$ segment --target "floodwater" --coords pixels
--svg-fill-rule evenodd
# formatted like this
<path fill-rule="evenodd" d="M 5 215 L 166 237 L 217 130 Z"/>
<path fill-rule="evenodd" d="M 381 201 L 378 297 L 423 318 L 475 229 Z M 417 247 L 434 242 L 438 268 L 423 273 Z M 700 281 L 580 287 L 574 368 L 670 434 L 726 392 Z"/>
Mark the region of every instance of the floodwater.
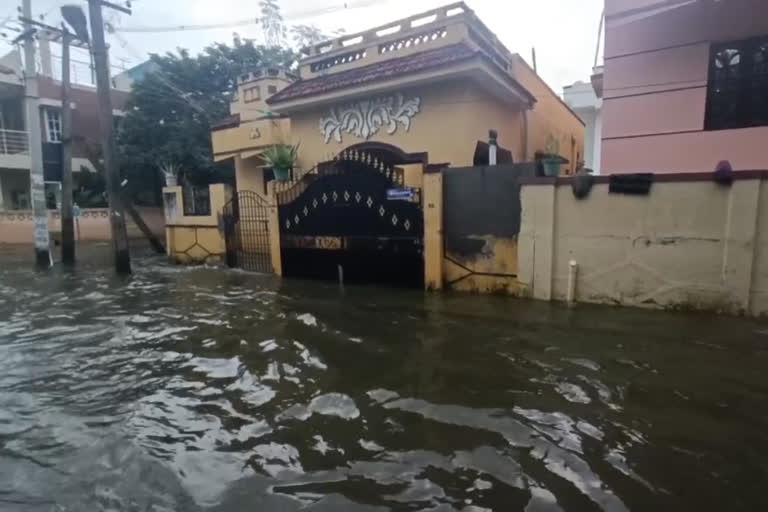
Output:
<path fill-rule="evenodd" d="M 287 281 L 235 271 L 171 266 L 158 257 L 134 260 L 135 276 L 118 280 L 101 262 L 105 255 L 99 252 L 76 269 L 37 273 L 17 254 L 4 254 L 0 263 L 0 510 L 5 511 L 463 511 L 755 511 L 768 509 L 768 408 L 768 326 L 751 320 L 585 306 L 574 308 L 501 298 L 350 287 L 344 290 L 327 283 Z"/>

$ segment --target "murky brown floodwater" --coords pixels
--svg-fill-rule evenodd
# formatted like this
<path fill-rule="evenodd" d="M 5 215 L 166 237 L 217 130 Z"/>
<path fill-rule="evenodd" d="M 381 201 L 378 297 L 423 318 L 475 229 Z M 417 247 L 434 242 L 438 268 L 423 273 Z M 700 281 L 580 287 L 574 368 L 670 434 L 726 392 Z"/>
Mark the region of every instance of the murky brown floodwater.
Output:
<path fill-rule="evenodd" d="M 38 274 L 7 252 L 0 261 L 0 511 L 269 511 L 392 510 L 479 511 L 766 510 L 768 435 L 768 326 L 747 320 L 581 306 L 574 311 L 558 306 L 493 297 L 447 296 L 368 288 L 340 289 L 323 283 L 289 282 L 232 271 L 168 266 L 160 259 L 137 260 L 135 277 L 119 280 L 99 263 L 82 263 L 77 270 Z"/>

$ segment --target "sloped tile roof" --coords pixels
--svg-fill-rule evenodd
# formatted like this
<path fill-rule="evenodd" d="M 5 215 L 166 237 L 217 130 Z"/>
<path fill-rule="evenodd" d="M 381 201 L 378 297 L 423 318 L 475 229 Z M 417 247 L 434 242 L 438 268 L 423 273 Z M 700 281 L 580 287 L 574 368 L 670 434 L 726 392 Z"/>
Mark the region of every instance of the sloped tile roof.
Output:
<path fill-rule="evenodd" d="M 236 127 L 240 125 L 240 114 L 234 114 L 221 119 L 211 123 L 210 128 L 213 131 Z"/>
<path fill-rule="evenodd" d="M 330 92 L 341 89 L 357 86 L 384 79 L 388 79 L 417 72 L 426 71 L 446 65 L 468 60 L 480 54 L 480 50 L 475 50 L 462 43 L 442 47 L 349 70 L 309 79 L 295 82 L 266 100 L 267 104 L 273 104 Z"/>

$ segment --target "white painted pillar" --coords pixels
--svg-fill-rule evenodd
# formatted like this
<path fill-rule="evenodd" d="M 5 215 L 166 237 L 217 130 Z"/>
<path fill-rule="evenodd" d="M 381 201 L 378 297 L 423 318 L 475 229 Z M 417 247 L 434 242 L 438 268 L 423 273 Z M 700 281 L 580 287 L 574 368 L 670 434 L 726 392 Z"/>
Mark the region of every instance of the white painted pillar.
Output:
<path fill-rule="evenodd" d="M 723 281 L 726 287 L 735 300 L 738 308 L 744 312 L 750 312 L 750 303 L 753 277 L 752 273 L 756 249 L 757 223 L 760 194 L 760 180 L 738 180 L 733 182 L 730 190 L 725 228 L 725 245 L 723 253 L 722 270 Z"/>
<path fill-rule="evenodd" d="M 555 200 L 556 184 L 548 184 L 522 185 L 521 190 L 521 224 L 518 239 L 518 280 L 524 287 L 524 295 L 546 301 L 552 300 L 553 269 L 555 242 Z"/>
<path fill-rule="evenodd" d="M 595 110 L 594 125 L 592 159 L 592 168 L 595 174 L 601 174 L 602 139 L 602 100 L 599 100 Z"/>
<path fill-rule="evenodd" d="M 595 110 L 589 109 L 591 110 L 579 113 L 585 123 L 584 156 L 583 154 L 584 166 L 594 170 L 595 152 L 595 123 L 597 114 Z"/>

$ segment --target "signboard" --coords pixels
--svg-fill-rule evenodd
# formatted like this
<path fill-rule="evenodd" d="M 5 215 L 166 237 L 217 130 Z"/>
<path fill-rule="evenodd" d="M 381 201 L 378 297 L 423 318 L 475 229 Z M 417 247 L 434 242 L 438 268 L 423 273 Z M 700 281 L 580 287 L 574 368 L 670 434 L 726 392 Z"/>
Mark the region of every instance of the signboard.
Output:
<path fill-rule="evenodd" d="M 400 188 L 396 189 L 387 189 L 387 200 L 397 200 L 412 201 L 414 197 L 414 193 L 412 189 L 408 188 Z"/>
<path fill-rule="evenodd" d="M 293 248 L 318 249 L 333 250 L 341 250 L 344 245 L 342 237 L 328 237 L 320 236 L 316 237 L 310 236 L 284 235 L 281 239 L 282 247 Z"/>

